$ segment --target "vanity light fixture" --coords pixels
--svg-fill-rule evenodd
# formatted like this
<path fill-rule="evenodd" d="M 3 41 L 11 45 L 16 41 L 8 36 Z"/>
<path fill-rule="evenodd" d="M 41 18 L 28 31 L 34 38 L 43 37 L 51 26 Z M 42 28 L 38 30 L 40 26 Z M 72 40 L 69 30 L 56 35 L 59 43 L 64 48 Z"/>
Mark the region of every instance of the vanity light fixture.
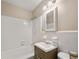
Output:
<path fill-rule="evenodd" d="M 47 4 L 43 6 L 43 11 L 44 11 L 53 7 L 55 2 L 57 1 L 55 0 L 50 0 L 50 2 L 49 0 Z"/>

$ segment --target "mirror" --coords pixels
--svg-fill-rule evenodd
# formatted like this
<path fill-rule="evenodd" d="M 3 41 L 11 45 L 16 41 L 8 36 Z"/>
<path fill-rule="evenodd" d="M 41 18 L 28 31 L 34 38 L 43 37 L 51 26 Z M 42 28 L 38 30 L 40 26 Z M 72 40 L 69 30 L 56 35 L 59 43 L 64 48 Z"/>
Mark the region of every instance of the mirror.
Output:
<path fill-rule="evenodd" d="M 46 11 L 42 17 L 42 30 L 47 31 L 57 31 L 57 17 L 58 19 L 57 12 L 57 6 L 56 8 L 48 10 L 49 11 Z"/>

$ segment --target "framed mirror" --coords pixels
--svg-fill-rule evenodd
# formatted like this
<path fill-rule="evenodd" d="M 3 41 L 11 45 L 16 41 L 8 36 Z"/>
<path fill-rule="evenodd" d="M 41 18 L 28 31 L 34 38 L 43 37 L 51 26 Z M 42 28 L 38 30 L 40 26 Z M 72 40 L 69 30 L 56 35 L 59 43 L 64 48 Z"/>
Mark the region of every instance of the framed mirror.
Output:
<path fill-rule="evenodd" d="M 49 11 L 46 11 L 42 17 L 42 30 L 47 31 L 57 31 L 57 18 L 58 20 L 57 11 L 57 6 L 56 8 L 48 10 Z"/>

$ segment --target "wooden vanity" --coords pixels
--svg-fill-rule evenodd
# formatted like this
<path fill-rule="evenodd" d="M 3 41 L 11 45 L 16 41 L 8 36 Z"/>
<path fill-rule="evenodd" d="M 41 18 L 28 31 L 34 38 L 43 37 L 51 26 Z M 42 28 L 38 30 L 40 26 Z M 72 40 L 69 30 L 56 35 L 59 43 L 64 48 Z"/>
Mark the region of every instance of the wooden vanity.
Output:
<path fill-rule="evenodd" d="M 57 59 L 58 48 L 56 48 L 48 52 L 46 52 L 36 46 L 34 46 L 34 48 L 35 54 L 34 59 Z"/>

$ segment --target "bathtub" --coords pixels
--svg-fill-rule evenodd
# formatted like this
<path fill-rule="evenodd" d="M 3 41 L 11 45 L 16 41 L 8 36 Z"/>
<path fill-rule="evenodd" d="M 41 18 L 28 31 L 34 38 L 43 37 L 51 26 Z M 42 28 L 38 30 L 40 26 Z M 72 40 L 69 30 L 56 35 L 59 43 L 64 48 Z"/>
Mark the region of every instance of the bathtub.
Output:
<path fill-rule="evenodd" d="M 33 48 L 30 46 L 26 47 L 24 46 L 22 47 L 21 47 L 14 49 L 6 51 L 2 51 L 1 55 L 1 59 L 33 59 L 29 57 L 33 57 L 34 55 Z"/>

